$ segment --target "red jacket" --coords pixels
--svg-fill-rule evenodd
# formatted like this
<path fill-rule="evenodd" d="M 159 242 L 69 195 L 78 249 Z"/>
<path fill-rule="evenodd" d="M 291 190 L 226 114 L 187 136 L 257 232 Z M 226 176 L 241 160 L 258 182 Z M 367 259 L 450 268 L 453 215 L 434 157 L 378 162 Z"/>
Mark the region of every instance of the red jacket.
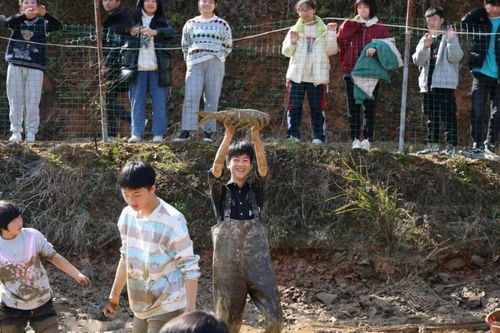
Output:
<path fill-rule="evenodd" d="M 374 39 L 390 38 L 391 34 L 384 25 L 377 23 L 368 27 L 348 18 L 340 27 L 337 36 L 337 40 L 339 48 L 339 55 L 343 68 L 343 73 L 351 73 L 363 48 Z"/>

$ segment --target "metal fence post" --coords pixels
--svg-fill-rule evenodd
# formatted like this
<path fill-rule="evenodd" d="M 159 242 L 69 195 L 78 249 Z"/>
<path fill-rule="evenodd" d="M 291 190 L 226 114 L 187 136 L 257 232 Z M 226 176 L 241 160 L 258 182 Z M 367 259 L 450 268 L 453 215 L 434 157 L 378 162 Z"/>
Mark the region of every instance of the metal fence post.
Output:
<path fill-rule="evenodd" d="M 101 17 L 100 8 L 100 0 L 94 0 L 95 18 L 96 33 L 97 47 L 98 65 L 99 81 L 99 90 L 101 118 L 102 138 L 103 142 L 106 142 L 108 138 L 107 125 L 107 116 L 106 107 L 105 88 L 103 62 L 104 57 L 103 54 L 102 31 Z"/>
<path fill-rule="evenodd" d="M 411 41 L 412 30 L 411 29 L 413 14 L 413 10 L 414 0 L 408 0 L 407 5 L 406 27 L 405 40 L 404 63 L 402 93 L 401 101 L 400 122 L 399 142 L 398 151 L 400 153 L 404 153 L 405 149 L 405 127 L 406 121 L 407 99 L 408 88 L 409 68 L 409 64 Z"/>

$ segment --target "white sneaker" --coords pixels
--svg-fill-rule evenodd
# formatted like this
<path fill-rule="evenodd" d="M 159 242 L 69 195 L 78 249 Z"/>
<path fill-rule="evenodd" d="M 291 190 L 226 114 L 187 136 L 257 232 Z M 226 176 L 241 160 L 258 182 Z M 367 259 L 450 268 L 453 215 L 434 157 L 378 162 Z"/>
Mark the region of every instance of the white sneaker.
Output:
<path fill-rule="evenodd" d="M 435 143 L 431 143 L 427 144 L 426 148 L 417 152 L 418 155 L 430 155 L 437 154 L 439 151 L 439 144 Z"/>
<path fill-rule="evenodd" d="M 362 142 L 358 139 L 354 139 L 352 143 L 352 149 L 357 149 L 362 148 L 361 143 Z"/>
<path fill-rule="evenodd" d="M 163 135 L 155 135 L 152 140 L 153 143 L 161 143 L 163 140 Z"/>
<path fill-rule="evenodd" d="M 205 143 L 213 143 L 213 141 L 211 137 L 211 133 L 205 131 L 204 134 L 204 136 L 202 140 Z"/>
<path fill-rule="evenodd" d="M 128 139 L 128 143 L 138 143 L 142 142 L 142 138 L 138 135 L 133 135 Z"/>
<path fill-rule="evenodd" d="M 172 142 L 182 142 L 190 140 L 190 132 L 186 130 L 183 130 L 178 136 L 178 137 L 173 139 Z"/>
<path fill-rule="evenodd" d="M 493 145 L 493 147 L 486 145 L 485 148 L 484 153 L 484 157 L 489 160 L 497 161 L 500 160 L 500 156 L 495 153 L 495 149 Z"/>
<path fill-rule="evenodd" d="M 10 142 L 18 142 L 22 141 L 22 138 L 21 133 L 17 132 L 14 132 L 9 139 Z"/>
<path fill-rule="evenodd" d="M 291 135 L 287 138 L 287 141 L 295 143 L 299 143 L 300 142 L 300 138 L 299 140 L 298 138 Z"/>
<path fill-rule="evenodd" d="M 35 134 L 33 133 L 27 133 L 25 138 L 25 142 L 30 143 L 36 142 L 35 141 Z"/>
<path fill-rule="evenodd" d="M 318 145 L 322 145 L 324 142 L 320 139 L 316 138 L 312 140 L 312 144 Z"/>
<path fill-rule="evenodd" d="M 361 143 L 360 145 L 362 149 L 364 149 L 368 151 L 371 149 L 371 144 L 368 139 L 364 139 Z"/>

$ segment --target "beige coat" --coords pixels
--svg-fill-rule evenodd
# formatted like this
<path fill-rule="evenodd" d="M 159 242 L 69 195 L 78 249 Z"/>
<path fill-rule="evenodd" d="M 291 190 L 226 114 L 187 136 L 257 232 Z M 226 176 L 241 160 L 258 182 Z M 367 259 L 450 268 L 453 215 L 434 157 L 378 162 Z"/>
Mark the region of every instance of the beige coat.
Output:
<path fill-rule="evenodd" d="M 329 83 L 330 62 L 328 57 L 338 53 L 338 48 L 336 35 L 336 31 L 329 31 L 325 29 L 325 30 L 314 42 L 311 56 L 315 59 L 313 62 L 313 85 L 325 84 Z M 307 43 L 306 38 L 303 33 L 299 32 L 299 41 L 294 46 L 291 42 L 290 31 L 297 30 L 297 24 L 291 28 L 282 44 L 282 54 L 290 58 L 289 66 L 286 75 L 286 79 L 301 84 L 303 75 L 305 63 L 305 58 L 307 55 Z"/>

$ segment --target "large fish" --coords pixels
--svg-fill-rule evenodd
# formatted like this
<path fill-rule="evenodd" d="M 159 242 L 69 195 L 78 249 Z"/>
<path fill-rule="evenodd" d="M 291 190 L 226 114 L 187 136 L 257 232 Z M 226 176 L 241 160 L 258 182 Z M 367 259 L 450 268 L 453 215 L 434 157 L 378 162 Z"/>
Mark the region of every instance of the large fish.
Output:
<path fill-rule="evenodd" d="M 199 123 L 199 126 L 202 127 L 211 121 L 216 120 L 224 124 L 235 127 L 235 129 L 241 130 L 242 129 L 254 127 L 262 128 L 268 125 L 270 121 L 270 118 L 268 114 L 264 112 L 252 109 L 239 109 L 233 108 L 217 112 L 196 112 L 202 118 Z"/>

